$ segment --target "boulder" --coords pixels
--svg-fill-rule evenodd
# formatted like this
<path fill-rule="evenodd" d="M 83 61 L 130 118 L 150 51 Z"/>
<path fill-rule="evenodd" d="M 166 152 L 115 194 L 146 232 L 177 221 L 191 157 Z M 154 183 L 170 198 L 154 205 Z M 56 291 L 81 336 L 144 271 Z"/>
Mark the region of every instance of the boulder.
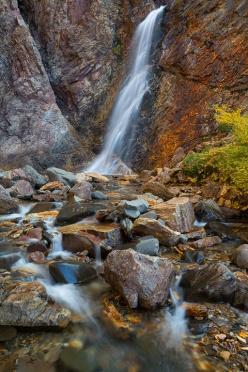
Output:
<path fill-rule="evenodd" d="M 74 233 L 67 232 L 69 233 L 62 233 L 63 239 L 63 246 L 65 250 L 75 253 L 80 252 L 87 250 L 90 257 L 95 257 L 99 254 L 101 258 L 105 258 L 113 249 L 113 245 L 110 240 L 100 238 L 95 235 L 89 233 L 85 231 L 78 231 Z"/>
<path fill-rule="evenodd" d="M 214 221 L 224 221 L 225 218 L 220 208 L 213 200 L 209 199 L 197 203 L 195 204 L 194 211 L 196 216 L 199 221 L 203 221 L 207 222 Z"/>
<path fill-rule="evenodd" d="M 79 224 L 74 224 L 62 227 L 59 229 L 63 235 L 63 239 L 68 234 L 78 235 L 81 232 L 87 232 L 90 234 L 94 235 L 99 238 L 108 241 L 108 246 L 112 246 L 120 244 L 124 243 L 123 242 L 122 232 L 119 225 L 115 223 L 101 223 L 95 224 L 85 223 L 81 223 Z"/>
<path fill-rule="evenodd" d="M 237 267 L 248 269 L 248 244 L 244 244 L 240 246 L 234 251 L 234 252 L 231 258 L 231 260 Z"/>
<path fill-rule="evenodd" d="M 39 189 L 42 191 L 48 191 L 52 192 L 56 190 L 63 190 L 65 186 L 65 184 L 61 181 L 52 181 L 54 182 L 49 182 L 44 185 Z"/>
<path fill-rule="evenodd" d="M 173 267 L 172 262 L 165 258 L 155 258 L 135 252 L 131 249 L 120 251 L 114 251 L 110 253 L 101 268 L 101 274 L 105 280 L 109 283 L 114 290 L 118 291 L 131 308 L 135 308 L 140 307 L 148 310 L 152 310 L 165 304 L 168 296 L 172 274 Z"/>
<path fill-rule="evenodd" d="M 238 286 L 231 303 L 232 306 L 238 308 L 247 312 L 248 310 L 248 287 L 247 283 L 238 283 Z"/>
<path fill-rule="evenodd" d="M 94 267 L 88 263 L 76 261 L 62 261 L 60 262 L 54 262 L 49 265 L 49 272 L 57 284 L 58 283 L 85 284 L 91 281 L 97 277 L 97 273 Z"/>
<path fill-rule="evenodd" d="M 153 219 L 145 218 L 139 218 L 134 222 L 133 227 L 133 233 L 140 236 L 152 235 L 159 240 L 160 244 L 164 246 L 170 247 L 175 245 L 181 240 L 180 233 L 172 230 L 168 227 L 163 225 L 159 222 Z"/>
<path fill-rule="evenodd" d="M 29 181 L 22 180 L 18 182 L 13 186 L 9 189 L 10 195 L 19 199 L 25 200 L 29 200 L 32 199 L 34 192 L 34 191 Z"/>
<path fill-rule="evenodd" d="M 138 199 L 130 201 L 124 200 L 123 200 L 118 204 L 117 209 L 118 210 L 128 217 L 135 219 L 139 217 L 140 215 L 141 214 L 146 212 L 150 204 L 146 201 L 142 199 Z"/>
<path fill-rule="evenodd" d="M 10 270 L 13 265 L 20 260 L 22 256 L 20 254 L 16 253 L 8 253 L 10 254 L 2 255 L 0 257 L 0 269 Z"/>
<path fill-rule="evenodd" d="M 108 183 L 109 181 L 110 180 L 106 177 L 100 174 L 91 172 L 87 172 L 82 175 L 82 177 L 83 175 L 88 182 L 88 180 L 96 183 Z M 81 176 L 79 175 L 77 175 L 77 177 Z M 79 179 L 81 178 L 79 178 L 77 178 Z"/>
<path fill-rule="evenodd" d="M 185 234 L 186 237 L 191 240 L 196 239 L 201 239 L 206 237 L 206 232 L 204 228 L 205 227 L 199 227 L 201 228 L 194 227 L 191 231 L 191 232 Z"/>
<path fill-rule="evenodd" d="M 157 215 L 155 211 L 150 211 L 148 212 L 143 214 L 142 217 L 143 218 L 149 218 L 157 220 Z"/>
<path fill-rule="evenodd" d="M 169 168 L 166 168 L 166 166 L 157 178 L 157 181 L 162 184 L 167 184 L 171 181 L 171 177 L 169 175 Z"/>
<path fill-rule="evenodd" d="M 96 204 L 98 203 L 92 204 L 87 204 L 83 201 L 84 202 L 80 202 L 72 204 L 67 204 L 63 206 L 60 210 L 55 223 L 56 225 L 60 225 L 62 226 L 75 223 L 79 221 L 88 216 L 93 215 L 99 210 L 103 208 L 102 204 Z"/>
<path fill-rule="evenodd" d="M 157 205 L 150 208 L 157 213 L 158 217 L 165 221 L 171 229 L 178 231 L 182 233 L 189 232 L 193 227 L 195 219 L 194 211 L 191 203 L 189 199 L 185 197 L 178 197 L 180 198 L 175 197 L 166 202 Z"/>
<path fill-rule="evenodd" d="M 29 254 L 29 261 L 37 264 L 42 264 L 46 262 L 46 258 L 44 254 L 40 251 L 36 251 Z"/>
<path fill-rule="evenodd" d="M 220 263 L 212 263 L 202 269 L 194 269 L 187 272 L 183 274 L 180 284 L 184 291 L 184 299 L 187 301 L 206 301 L 213 302 L 230 301 L 233 295 L 237 288 L 237 283 L 232 273 L 224 264 Z"/>
<path fill-rule="evenodd" d="M 144 186 L 142 191 L 144 192 L 142 193 L 151 193 L 156 196 L 163 199 L 165 201 L 166 201 L 173 198 L 174 196 L 168 189 L 165 185 L 159 182 L 149 181 Z"/>
<path fill-rule="evenodd" d="M 222 241 L 218 236 L 214 236 L 212 237 L 208 237 L 197 240 L 198 241 L 188 243 L 191 247 L 196 248 L 198 249 L 207 247 L 212 246 L 216 244 L 218 244 L 222 242 Z"/>
<path fill-rule="evenodd" d="M 31 244 L 27 247 L 27 252 L 30 253 L 37 252 L 37 251 L 45 253 L 49 250 L 48 249 L 45 243 L 40 242 L 36 242 Z"/>
<path fill-rule="evenodd" d="M 28 175 L 30 179 L 30 181 L 33 186 L 34 187 L 38 189 L 40 188 L 47 183 L 47 182 L 46 178 L 37 172 L 33 167 L 29 165 L 25 165 L 23 168 L 24 170 Z"/>
<path fill-rule="evenodd" d="M 241 210 L 236 209 L 232 208 L 224 207 L 220 207 L 222 213 L 226 220 L 227 219 L 233 219 L 240 218 L 241 216 Z"/>
<path fill-rule="evenodd" d="M 12 171 L 7 173 L 1 180 L 1 185 L 3 185 L 5 189 L 6 188 L 10 188 L 17 182 L 21 180 L 31 181 L 30 180 L 30 178 L 28 174 L 22 169 L 15 169 Z"/>
<path fill-rule="evenodd" d="M 92 199 L 107 200 L 109 199 L 108 196 L 99 191 L 94 191 L 92 194 Z"/>
<path fill-rule="evenodd" d="M 83 181 L 79 182 L 77 182 L 75 186 L 71 189 L 69 195 L 72 194 L 77 197 L 86 201 L 88 201 L 92 199 L 92 195 L 91 194 L 92 190 L 92 186 L 89 182 Z"/>
<path fill-rule="evenodd" d="M 212 236 L 215 235 L 219 236 L 222 240 L 232 240 L 236 238 L 236 236 L 234 232 L 230 226 L 226 226 L 226 225 L 220 222 L 216 221 L 210 221 L 212 222 L 208 222 L 205 226 L 205 229 L 208 236 Z"/>
<path fill-rule="evenodd" d="M 123 250 L 132 249 L 139 253 L 145 254 L 151 256 L 157 256 L 159 252 L 159 243 L 158 239 L 157 239 L 152 236 L 146 236 L 138 239 L 132 242 L 123 244 L 116 247 L 115 249 L 118 250 Z"/>
<path fill-rule="evenodd" d="M 34 204 L 28 214 L 31 214 L 44 212 L 53 210 L 58 209 L 59 205 L 58 203 L 54 202 L 39 202 Z"/>
<path fill-rule="evenodd" d="M 46 327 L 50 326 L 63 328 L 67 326 L 70 320 L 71 315 L 70 311 L 54 303 L 54 299 L 46 293 L 45 287 L 40 283 L 35 281 L 33 282 L 12 282 L 9 276 L 4 276 L 0 275 L 0 325 L 9 325 L 21 327 Z"/>
<path fill-rule="evenodd" d="M 129 218 L 125 218 L 120 221 L 120 224 L 125 235 L 127 240 L 129 240 L 127 241 L 133 240 L 133 236 L 132 231 L 133 224 L 131 220 Z"/>
<path fill-rule="evenodd" d="M 18 209 L 18 205 L 17 201 L 13 198 L 11 198 L 8 192 L 1 186 L 0 187 L 0 215 L 3 214 L 7 214 L 16 212 Z"/>
<path fill-rule="evenodd" d="M 59 181 L 64 182 L 62 183 L 71 187 L 74 187 L 76 183 L 76 179 L 75 175 L 71 172 L 68 172 L 62 169 L 51 167 L 46 170 L 46 172 L 50 182 L 57 181 Z"/>

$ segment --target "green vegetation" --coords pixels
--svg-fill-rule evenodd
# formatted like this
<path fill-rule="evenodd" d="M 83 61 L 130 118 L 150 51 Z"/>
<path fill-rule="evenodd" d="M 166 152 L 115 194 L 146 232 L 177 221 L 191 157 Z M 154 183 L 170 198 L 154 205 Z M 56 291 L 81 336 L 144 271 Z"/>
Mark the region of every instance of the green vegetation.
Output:
<path fill-rule="evenodd" d="M 232 112 L 220 107 L 215 107 L 215 117 L 221 128 L 230 131 L 230 143 L 222 147 L 213 147 L 205 148 L 203 152 L 190 155 L 183 162 L 183 170 L 186 175 L 192 178 L 193 181 L 199 181 L 211 175 L 214 180 L 231 185 L 238 196 L 245 196 L 248 198 L 248 115 L 241 115 L 241 110 L 237 110 Z"/>
<path fill-rule="evenodd" d="M 119 43 L 118 45 L 117 45 L 112 49 L 113 53 L 117 56 L 120 56 L 122 51 L 121 46 Z"/>

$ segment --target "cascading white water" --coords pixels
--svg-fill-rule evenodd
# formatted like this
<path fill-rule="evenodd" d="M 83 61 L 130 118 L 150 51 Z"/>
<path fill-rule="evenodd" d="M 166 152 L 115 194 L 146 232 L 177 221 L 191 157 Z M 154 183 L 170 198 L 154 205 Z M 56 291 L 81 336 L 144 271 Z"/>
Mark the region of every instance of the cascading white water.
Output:
<path fill-rule="evenodd" d="M 118 94 L 110 117 L 107 134 L 104 142 L 102 151 L 89 167 L 86 171 L 107 174 L 115 174 L 119 172 L 120 163 L 119 157 L 125 162 L 129 152 L 133 134 L 132 124 L 138 117 L 142 101 L 145 94 L 149 87 L 149 80 L 150 60 L 154 30 L 156 25 L 161 21 L 164 8 L 162 5 L 159 9 L 153 10 L 138 27 L 135 32 L 133 41 L 131 51 L 134 56 L 126 78 L 123 83 Z M 122 163 L 122 173 L 130 173 L 130 169 Z"/>

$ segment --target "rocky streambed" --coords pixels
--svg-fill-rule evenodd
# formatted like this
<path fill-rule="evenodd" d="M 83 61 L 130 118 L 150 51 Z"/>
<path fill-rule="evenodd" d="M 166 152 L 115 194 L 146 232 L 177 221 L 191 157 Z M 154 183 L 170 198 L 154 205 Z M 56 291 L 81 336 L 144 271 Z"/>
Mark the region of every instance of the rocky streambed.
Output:
<path fill-rule="evenodd" d="M 227 207 L 228 203 L 222 200 L 225 194 L 223 187 L 218 189 L 218 205 L 213 199 L 205 198 L 206 189 L 188 185 L 182 178 L 178 169 L 158 169 L 152 174 L 147 171 L 139 175 L 105 177 L 97 174 L 74 174 L 55 168 L 49 168 L 43 176 L 32 168 L 27 166 L 22 169 L 0 172 L 0 371 L 107 371 L 231 371 L 248 371 L 248 320 L 246 312 L 248 308 L 248 276 L 246 272 L 248 265 L 248 224 L 244 212 Z"/>

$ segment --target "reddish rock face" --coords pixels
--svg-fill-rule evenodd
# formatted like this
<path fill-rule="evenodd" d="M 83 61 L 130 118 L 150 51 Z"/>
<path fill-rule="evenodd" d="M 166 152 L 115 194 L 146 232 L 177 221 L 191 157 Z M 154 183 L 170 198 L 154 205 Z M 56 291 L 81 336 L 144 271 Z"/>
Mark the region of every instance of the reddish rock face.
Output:
<path fill-rule="evenodd" d="M 214 130 L 216 125 L 213 115 L 213 105 L 218 104 L 225 104 L 231 108 L 240 107 L 246 109 L 248 102 L 247 90 L 248 84 L 247 70 L 248 56 L 248 47 L 246 42 L 248 34 L 247 2 L 243 0 L 235 0 L 231 1 L 221 0 L 199 1 L 181 0 L 179 1 L 171 1 L 166 10 L 164 21 L 164 36 L 159 64 L 163 71 L 158 70 L 153 85 L 153 103 L 150 109 L 153 113 L 152 117 L 148 120 L 150 128 L 146 128 L 148 114 L 142 123 L 144 135 L 140 134 L 142 145 L 140 149 L 137 143 L 133 152 L 134 162 L 140 168 L 172 165 L 170 162 L 177 148 L 182 147 L 187 151 L 191 150 L 200 142 L 202 137 Z"/>
<path fill-rule="evenodd" d="M 41 60 L 40 55 L 28 28 L 25 23 L 17 7 L 17 3 L 9 0 L 0 0 L 0 87 L 0 129 L 1 133 L 0 140 L 0 155 L 2 164 L 16 165 L 32 164 L 38 169 L 45 168 L 51 164 L 56 164 L 62 166 L 69 166 L 72 162 L 72 156 L 76 155 L 79 144 L 77 139 L 72 133 L 68 122 L 62 115 L 57 105 L 56 100 Z"/>

